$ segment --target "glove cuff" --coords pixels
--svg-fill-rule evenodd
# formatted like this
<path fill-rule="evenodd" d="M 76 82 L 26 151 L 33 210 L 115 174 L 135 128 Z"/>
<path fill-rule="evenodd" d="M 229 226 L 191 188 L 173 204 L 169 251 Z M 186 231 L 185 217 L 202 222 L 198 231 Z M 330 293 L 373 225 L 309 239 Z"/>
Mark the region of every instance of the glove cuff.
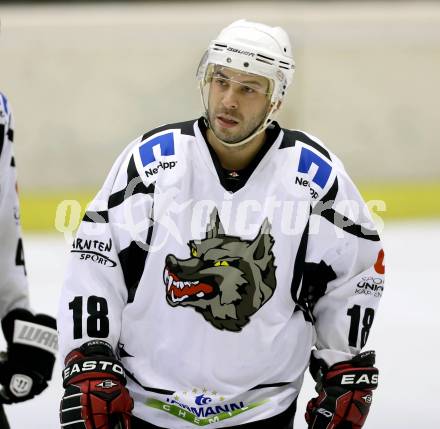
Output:
<path fill-rule="evenodd" d="M 115 379 L 119 381 L 124 385 L 126 384 L 125 370 L 120 362 L 116 358 L 113 352 L 111 345 L 104 341 L 98 340 L 93 340 L 84 344 L 79 348 L 74 350 L 68 354 L 65 360 L 66 366 L 63 372 L 63 386 L 65 387 L 70 384 L 81 381 L 86 379 L 99 378 L 105 377 L 111 379 Z"/>
<path fill-rule="evenodd" d="M 377 388 L 378 382 L 378 376 L 379 372 L 377 368 L 373 366 L 375 362 L 375 351 L 368 351 L 359 354 L 348 361 L 340 362 L 333 365 L 323 372 L 322 383 L 323 387 L 338 386 L 348 390 L 353 390 L 368 389 L 372 390 Z"/>

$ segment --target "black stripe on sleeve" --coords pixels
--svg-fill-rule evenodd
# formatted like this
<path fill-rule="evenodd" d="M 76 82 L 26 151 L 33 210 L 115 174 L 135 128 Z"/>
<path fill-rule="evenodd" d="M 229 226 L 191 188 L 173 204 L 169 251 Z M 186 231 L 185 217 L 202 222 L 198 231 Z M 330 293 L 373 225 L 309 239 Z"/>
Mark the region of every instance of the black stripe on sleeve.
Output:
<path fill-rule="evenodd" d="M 312 147 L 323 155 L 329 160 L 332 161 L 329 152 L 321 145 L 317 142 L 312 139 L 304 133 L 300 131 L 294 130 L 283 129 L 284 135 L 279 148 L 280 149 L 291 147 L 295 147 L 296 141 L 300 141 L 305 144 Z"/>
<path fill-rule="evenodd" d="M 108 205 L 109 209 L 116 207 L 124 202 L 128 198 L 136 194 L 142 193 L 143 194 L 153 194 L 155 189 L 155 183 L 151 184 L 147 187 L 142 180 L 139 175 L 137 169 L 135 165 L 134 156 L 132 155 L 129 162 L 127 169 L 127 183 L 124 189 L 121 190 L 110 195 Z"/>
<path fill-rule="evenodd" d="M 146 242 L 144 243 L 137 241 L 132 241 L 128 247 L 120 251 L 118 255 L 123 273 L 124 278 L 128 293 L 128 298 L 127 303 L 133 303 L 137 289 L 145 268 L 146 261 L 154 227 L 154 223 L 148 229 Z"/>
<path fill-rule="evenodd" d="M 84 214 L 83 220 L 84 222 L 99 223 L 107 223 L 109 222 L 108 211 L 86 211 L 85 216 Z"/>
<path fill-rule="evenodd" d="M 294 264 L 294 268 L 291 286 L 291 296 L 295 303 L 299 302 L 298 301 L 298 293 L 301 283 L 304 267 L 306 253 L 308 241 L 309 221 L 304 229 L 296 256 Z"/>
<path fill-rule="evenodd" d="M 294 312 L 301 311 L 303 314 L 306 321 L 313 323 L 313 316 L 306 302 L 300 298 L 304 298 L 302 291 L 300 288 L 304 287 L 303 283 L 303 279 L 305 267 L 305 259 L 307 248 L 308 243 L 309 225 L 309 221 L 304 229 L 300 242 L 300 243 L 295 260 L 294 269 L 291 286 L 291 294 L 292 298 L 296 305 Z"/>
<path fill-rule="evenodd" d="M 13 143 L 14 139 L 14 132 L 10 127 L 7 132 L 7 136 L 10 142 Z"/>
<path fill-rule="evenodd" d="M 157 133 L 170 129 L 170 130 L 175 129 L 180 129 L 182 134 L 190 136 L 195 136 L 194 129 L 194 123 L 198 120 L 195 119 L 187 121 L 178 123 L 171 124 L 167 124 L 147 132 L 142 136 L 142 142 Z"/>
<path fill-rule="evenodd" d="M 371 230 L 360 225 L 336 211 L 333 206 L 338 192 L 338 182 L 336 177 L 335 180 L 331 187 L 325 196 L 319 201 L 317 203 L 313 209 L 312 214 L 320 216 L 327 220 L 331 223 L 345 231 L 357 237 L 372 241 L 379 241 L 380 238 L 376 230 Z"/>
<path fill-rule="evenodd" d="M 359 224 L 356 224 L 355 222 L 331 208 L 323 211 L 320 215 L 331 223 L 340 228 L 344 231 L 357 237 L 368 240 L 373 241 L 380 241 L 380 238 L 376 230 L 373 230 L 366 228 Z"/>
<path fill-rule="evenodd" d="M 338 180 L 336 176 L 335 179 L 333 183 L 328 191 L 320 200 L 317 205 L 323 204 L 325 205 L 330 204 L 330 206 L 332 206 L 336 198 L 339 189 Z"/>

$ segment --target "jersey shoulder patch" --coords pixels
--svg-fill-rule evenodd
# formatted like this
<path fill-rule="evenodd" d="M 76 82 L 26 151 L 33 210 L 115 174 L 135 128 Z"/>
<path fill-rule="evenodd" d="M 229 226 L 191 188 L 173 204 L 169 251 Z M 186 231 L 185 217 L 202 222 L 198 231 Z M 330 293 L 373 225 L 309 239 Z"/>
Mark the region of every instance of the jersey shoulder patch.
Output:
<path fill-rule="evenodd" d="M 136 166 L 145 183 L 151 183 L 157 180 L 159 173 L 173 171 L 174 177 L 179 165 L 185 162 L 184 156 L 181 156 L 183 149 L 181 144 L 183 140 L 191 139 L 195 137 L 194 128 L 194 123 L 198 120 L 194 119 L 189 121 L 164 125 L 145 133 L 140 140 L 136 147 L 136 153 L 134 154 Z"/>
<path fill-rule="evenodd" d="M 143 135 L 139 144 L 139 153 L 141 164 L 144 169 L 156 161 L 158 161 L 158 158 L 167 157 L 175 155 L 175 146 L 176 134 L 191 136 L 195 136 L 193 127 L 195 120 L 178 123 L 164 125 L 148 132 Z"/>
<path fill-rule="evenodd" d="M 294 185 L 307 189 L 312 201 L 317 201 L 324 195 L 334 181 L 335 171 L 333 159 L 332 155 L 321 141 L 315 137 L 302 131 L 283 129 L 284 134 L 280 144 L 279 149 L 283 150 L 289 148 L 293 155 L 295 165 L 292 172 L 295 173 Z"/>

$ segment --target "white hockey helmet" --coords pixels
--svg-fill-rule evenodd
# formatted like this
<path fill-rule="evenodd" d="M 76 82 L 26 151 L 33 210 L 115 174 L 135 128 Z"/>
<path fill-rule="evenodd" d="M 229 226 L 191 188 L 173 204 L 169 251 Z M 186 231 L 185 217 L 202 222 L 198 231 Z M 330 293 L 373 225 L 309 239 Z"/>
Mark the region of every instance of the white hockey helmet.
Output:
<path fill-rule="evenodd" d="M 216 39 L 212 40 L 199 65 L 197 72 L 197 76 L 202 93 L 202 98 L 206 111 L 207 106 L 203 93 L 203 89 L 209 81 L 213 65 L 218 65 L 265 77 L 271 82 L 270 108 L 260 127 L 250 136 L 240 143 L 244 143 L 267 127 L 274 120 L 273 115 L 277 110 L 286 93 L 288 86 L 292 83 L 295 65 L 292 55 L 290 42 L 287 33 L 280 27 L 271 27 L 267 25 L 242 19 L 234 22 L 222 30 Z"/>

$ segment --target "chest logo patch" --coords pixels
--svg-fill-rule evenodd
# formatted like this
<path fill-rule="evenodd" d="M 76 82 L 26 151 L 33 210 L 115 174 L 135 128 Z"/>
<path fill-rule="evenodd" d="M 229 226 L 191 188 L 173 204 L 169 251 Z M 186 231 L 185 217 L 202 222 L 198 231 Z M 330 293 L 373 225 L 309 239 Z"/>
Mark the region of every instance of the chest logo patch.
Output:
<path fill-rule="evenodd" d="M 216 208 L 211 214 L 205 238 L 201 240 L 193 240 L 188 243 L 190 255 L 188 259 L 180 259 L 170 253 L 166 258 L 163 277 L 167 303 L 173 307 L 192 307 L 217 329 L 238 332 L 250 321 L 250 317 L 260 309 L 272 296 L 276 288 L 275 259 L 272 249 L 274 240 L 270 233 L 270 223 L 266 218 L 254 240 L 244 240 L 239 237 L 226 235 Z"/>

